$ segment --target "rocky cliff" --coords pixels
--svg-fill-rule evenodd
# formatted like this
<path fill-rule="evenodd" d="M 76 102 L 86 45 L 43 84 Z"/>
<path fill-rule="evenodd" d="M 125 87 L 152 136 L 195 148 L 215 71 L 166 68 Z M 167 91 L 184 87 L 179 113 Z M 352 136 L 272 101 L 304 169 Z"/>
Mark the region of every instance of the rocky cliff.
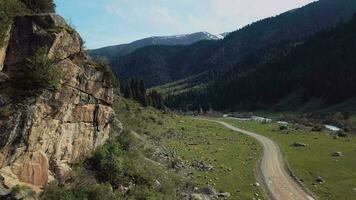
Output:
<path fill-rule="evenodd" d="M 108 76 L 98 68 L 97 64 L 82 50 L 82 41 L 78 33 L 66 24 L 63 18 L 55 14 L 44 14 L 19 17 L 15 19 L 11 29 L 9 42 L 6 46 L 6 53 L 4 61 L 4 67 L 0 73 L 4 77 L 0 86 L 0 181 L 3 187 L 10 188 L 18 184 L 28 185 L 35 189 L 40 190 L 51 180 L 60 179 L 71 170 L 72 165 L 90 154 L 94 148 L 106 142 L 110 135 L 111 123 L 115 118 L 114 112 L 111 106 L 113 99 L 113 90 L 110 85 Z M 55 90 L 42 90 L 39 95 L 30 97 L 20 98 L 13 88 L 20 73 L 26 73 L 27 69 L 24 64 L 29 57 L 33 56 L 38 49 L 46 49 L 46 55 L 49 59 L 56 58 L 55 66 L 62 71 L 62 75 L 59 87 Z"/>

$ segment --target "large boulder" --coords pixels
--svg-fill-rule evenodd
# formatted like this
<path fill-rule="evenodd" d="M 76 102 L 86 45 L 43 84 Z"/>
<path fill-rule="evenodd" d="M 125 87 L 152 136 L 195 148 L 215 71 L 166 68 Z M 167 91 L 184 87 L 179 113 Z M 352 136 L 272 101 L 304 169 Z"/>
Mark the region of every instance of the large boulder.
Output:
<path fill-rule="evenodd" d="M 8 120 L 4 121 L 0 118 L 0 176 L 3 177 L 2 183 L 5 188 L 10 188 L 18 184 L 26 185 L 32 187 L 36 190 L 41 190 L 50 180 L 61 179 L 71 170 L 71 166 L 80 160 L 88 157 L 96 147 L 105 143 L 109 137 L 113 119 L 115 119 L 115 114 L 111 106 L 113 102 L 113 88 L 110 87 L 108 78 L 105 73 L 99 70 L 95 62 L 82 51 L 82 40 L 77 32 L 67 25 L 61 16 L 54 14 L 43 14 L 19 17 L 16 18 L 10 34 L 10 38 L 7 49 L 4 72 L 14 81 L 20 70 L 25 71 L 23 63 L 39 49 L 46 49 L 47 58 L 56 58 L 56 66 L 61 70 L 63 75 L 58 89 L 54 91 L 46 90 L 31 99 L 25 99 Z M 0 96 L 7 91 L 0 88 Z"/>

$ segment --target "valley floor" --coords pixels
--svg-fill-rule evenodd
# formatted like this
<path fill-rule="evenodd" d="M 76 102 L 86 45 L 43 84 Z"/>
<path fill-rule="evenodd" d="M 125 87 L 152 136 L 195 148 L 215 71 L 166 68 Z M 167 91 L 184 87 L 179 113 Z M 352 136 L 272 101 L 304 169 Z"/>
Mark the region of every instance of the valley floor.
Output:
<path fill-rule="evenodd" d="M 186 160 L 186 166 L 193 166 L 202 163 L 207 166 L 211 166 L 212 170 L 204 170 L 203 167 L 189 167 L 183 170 L 199 187 L 213 186 L 219 192 L 229 192 L 232 196 L 228 199 L 266 199 L 259 183 L 256 186 L 258 160 L 261 158 L 262 149 L 254 139 L 240 133 L 237 133 L 213 122 L 195 120 L 188 118 L 182 118 L 176 125 L 172 132 L 179 134 L 167 139 L 168 146 L 178 154 L 182 160 Z"/>
<path fill-rule="evenodd" d="M 356 198 L 356 173 L 355 169 L 356 163 L 356 137 L 351 136 L 347 138 L 341 138 L 335 139 L 334 134 L 330 132 L 310 132 L 298 130 L 280 131 L 277 123 L 267 124 L 262 124 L 250 121 L 240 121 L 232 119 L 221 119 L 237 127 L 256 132 L 273 140 L 279 144 L 288 163 L 295 176 L 314 194 L 320 199 L 335 199 L 351 200 Z M 308 145 L 306 147 L 294 147 L 293 144 L 295 142 Z M 338 157 L 332 155 L 336 152 L 341 152 L 342 156 Z"/>
<path fill-rule="evenodd" d="M 246 135 L 230 130 L 219 124 L 213 122 L 194 120 L 189 117 L 178 116 L 171 113 L 158 112 L 153 109 L 144 109 L 128 101 L 118 102 L 121 107 L 118 111 L 120 120 L 127 124 L 126 128 L 133 130 L 142 135 L 146 135 L 163 144 L 176 155 L 177 162 L 184 165 L 175 169 L 183 177 L 187 177 L 199 187 L 213 186 L 218 192 L 228 192 L 232 195 L 229 199 L 267 199 L 262 187 L 261 182 L 258 177 L 258 171 L 259 161 L 262 157 L 262 146 L 254 139 Z M 335 133 L 327 131 L 317 132 L 312 132 L 308 130 L 299 129 L 293 125 L 289 125 L 288 129 L 281 131 L 278 123 L 264 124 L 251 121 L 239 121 L 234 119 L 214 118 L 214 119 L 226 122 L 238 128 L 257 133 L 269 138 L 279 145 L 291 171 L 310 192 L 319 199 L 339 200 L 337 199 L 349 200 L 356 199 L 356 136 L 350 136 L 346 138 L 334 137 Z M 306 147 L 293 147 L 294 143 L 306 144 Z M 342 156 L 336 157 L 332 155 L 336 152 L 340 152 Z M 321 183 L 316 180 L 321 178 Z"/>

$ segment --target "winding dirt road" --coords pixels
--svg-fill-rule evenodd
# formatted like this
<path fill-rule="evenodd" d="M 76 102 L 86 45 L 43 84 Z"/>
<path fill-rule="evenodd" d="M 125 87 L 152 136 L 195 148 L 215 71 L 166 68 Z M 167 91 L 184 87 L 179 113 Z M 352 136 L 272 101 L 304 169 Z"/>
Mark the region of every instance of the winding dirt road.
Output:
<path fill-rule="evenodd" d="M 245 134 L 254 138 L 260 142 L 263 146 L 264 151 L 262 159 L 260 166 L 260 172 L 265 186 L 268 191 L 268 195 L 270 199 L 279 200 L 313 200 L 314 198 L 304 191 L 301 187 L 289 174 L 286 168 L 286 165 L 284 161 L 283 156 L 279 147 L 275 142 L 268 138 L 259 134 L 237 128 L 225 122 L 215 120 L 205 119 L 200 119 L 198 120 L 203 120 L 218 123 L 224 126 L 229 129 Z"/>

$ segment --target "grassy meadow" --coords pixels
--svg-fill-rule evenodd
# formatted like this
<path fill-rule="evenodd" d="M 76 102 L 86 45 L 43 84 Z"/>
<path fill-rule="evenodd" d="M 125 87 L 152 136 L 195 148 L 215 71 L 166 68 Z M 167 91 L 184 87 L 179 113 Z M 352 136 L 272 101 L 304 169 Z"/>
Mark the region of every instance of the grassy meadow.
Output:
<path fill-rule="evenodd" d="M 163 144 L 176 154 L 184 163 L 185 167 L 176 171 L 199 187 L 213 186 L 219 192 L 229 192 L 232 196 L 228 199 L 265 199 L 262 188 L 253 186 L 257 178 L 256 172 L 262 149 L 255 140 L 239 133 L 226 129 L 222 126 L 216 123 L 194 120 L 189 117 L 183 117 L 149 108 L 143 108 L 133 101 L 119 98 L 115 104 L 119 120 L 123 123 L 125 129 L 136 131 L 140 135 L 147 136 L 160 143 Z M 198 162 L 202 162 L 213 167 L 213 171 L 203 171 L 193 166 Z"/>
<path fill-rule="evenodd" d="M 184 118 L 175 126 L 174 131 L 182 133 L 180 137 L 167 141 L 169 147 L 179 154 L 182 159 L 188 161 L 191 165 L 196 161 L 202 161 L 214 167 L 214 170 L 210 172 L 202 171 L 192 168 L 186 169 L 186 173 L 190 175 L 193 181 L 200 186 L 205 186 L 209 185 L 213 186 L 217 191 L 228 192 L 232 195 L 229 199 L 265 199 L 261 188 L 252 186 L 257 180 L 256 172 L 259 159 L 260 159 L 262 150 L 255 140 L 239 133 L 226 129 L 222 126 L 214 123 Z"/>
<path fill-rule="evenodd" d="M 321 132 L 311 132 L 291 129 L 286 131 L 279 131 L 279 125 L 275 123 L 269 124 L 262 124 L 250 121 L 239 121 L 232 119 L 223 119 L 223 120 L 237 127 L 256 132 L 272 139 L 278 143 L 281 147 L 285 157 L 288 162 L 291 169 L 296 176 L 301 180 L 304 185 L 316 195 L 319 199 L 328 200 L 336 200 L 340 199 L 345 200 L 351 200 L 356 199 L 356 192 L 354 188 L 356 188 L 356 137 L 352 136 L 345 138 L 339 138 L 335 139 L 332 132 L 325 131 Z M 297 148 L 292 146 L 293 142 L 298 142 L 308 144 L 307 148 Z M 332 157 L 333 152 L 342 152 L 342 157 Z M 326 181 L 323 183 L 317 183 L 315 179 L 319 176 Z"/>

